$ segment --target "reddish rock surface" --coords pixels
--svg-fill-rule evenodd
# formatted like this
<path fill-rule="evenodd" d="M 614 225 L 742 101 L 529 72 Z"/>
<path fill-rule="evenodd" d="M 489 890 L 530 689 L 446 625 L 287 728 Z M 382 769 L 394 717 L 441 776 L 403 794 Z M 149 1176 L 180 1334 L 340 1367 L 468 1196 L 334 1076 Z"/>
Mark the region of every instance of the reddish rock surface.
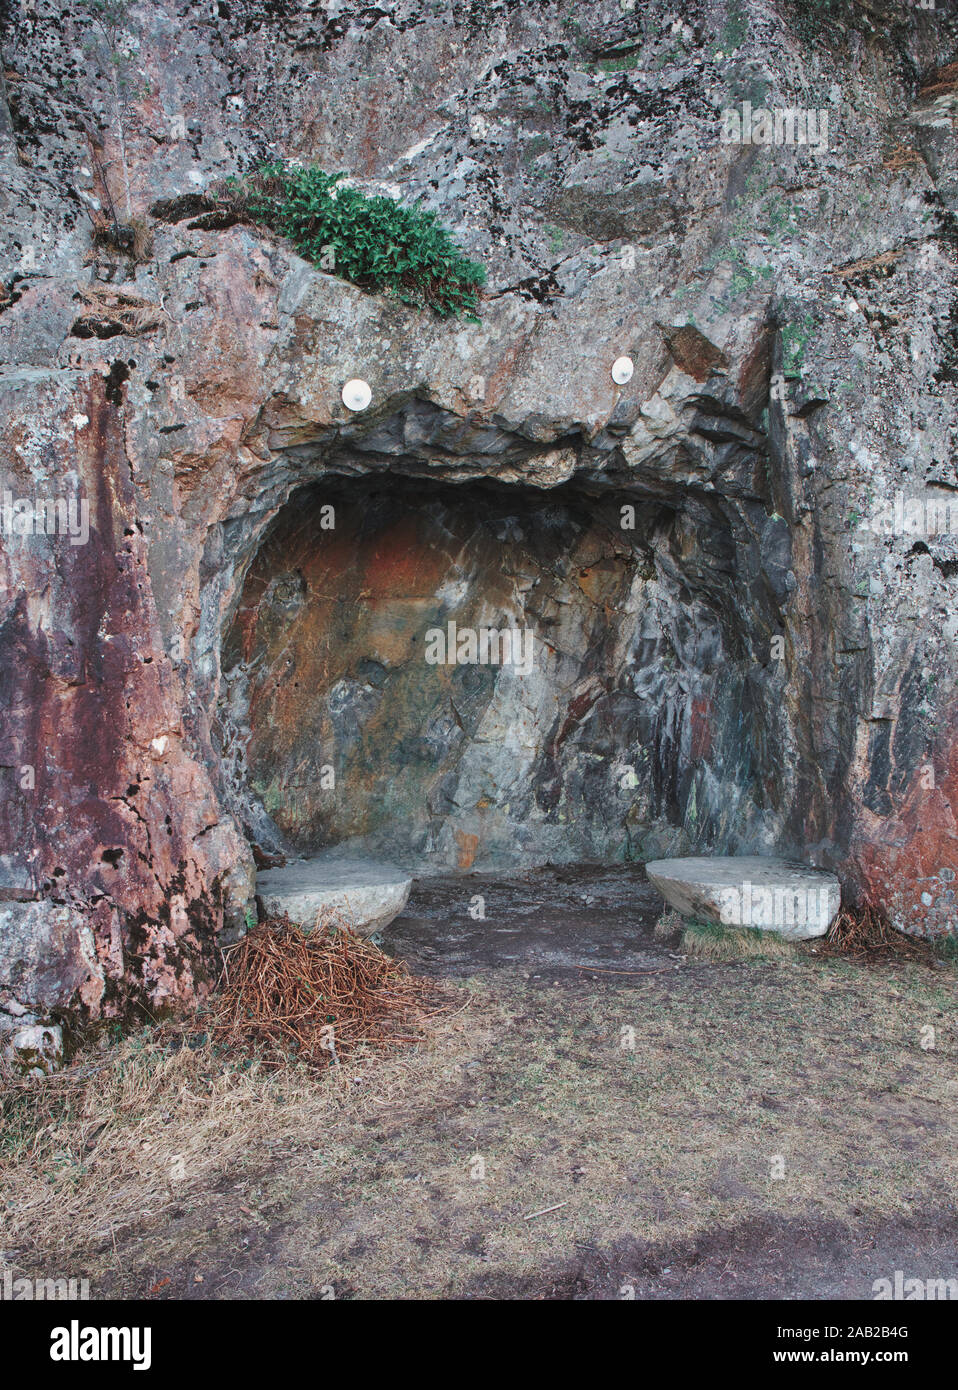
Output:
<path fill-rule="evenodd" d="M 253 848 L 275 858 L 283 838 L 370 833 L 376 780 L 433 696 L 398 698 L 414 608 L 433 604 L 454 567 L 417 510 L 395 516 L 372 543 L 357 530 L 316 539 L 289 528 L 307 489 L 328 478 L 418 480 L 445 507 L 457 545 L 476 560 L 465 585 L 475 611 L 532 612 L 537 595 L 515 586 L 521 542 L 483 539 L 462 486 L 491 481 L 516 491 L 516 515 L 569 505 L 581 516 L 532 621 L 547 660 L 533 698 L 509 700 L 506 680 L 452 745 L 393 769 L 421 838 L 413 849 L 448 867 L 686 853 L 783 852 L 838 871 L 850 893 L 872 893 L 910 930 L 955 930 L 957 537 L 879 534 L 862 520 L 898 492 L 955 496 L 957 162 L 950 114 L 957 35 L 950 16 L 904 16 L 894 39 L 834 32 L 821 44 L 750 0 L 738 49 L 729 49 L 726 6 L 708 1 L 686 26 L 664 5 L 430 6 L 415 1 L 309 10 L 237 0 L 215 8 L 131 4 L 106 49 L 83 4 L 38 0 L 4 30 L 0 130 L 0 488 L 15 498 L 87 499 L 90 538 L 0 536 L 0 1009 L 11 1017 L 77 1005 L 92 1015 L 194 1003 L 210 982 L 218 933 L 237 931 L 251 911 Z M 319 272 L 256 228 L 203 222 L 198 201 L 215 181 L 277 153 L 348 171 L 367 192 L 424 199 L 490 273 L 479 324 L 442 321 Z M 331 813 L 294 779 L 331 686 L 375 654 L 390 674 L 376 741 L 344 754 L 350 797 Z M 830 149 L 748 150 L 720 142 L 720 108 L 743 97 L 748 61 L 769 70 L 769 104 L 793 105 L 796 91 L 843 92 L 852 72 L 861 100 L 834 100 Z M 90 328 L 89 293 L 129 294 L 143 317 Z M 92 242 L 113 207 L 120 222 L 139 216 L 139 257 Z M 285 627 L 271 584 L 288 569 L 302 576 L 306 602 Z M 351 606 L 345 647 L 322 655 L 336 592 Z M 371 384 L 371 409 L 353 417 L 339 393 L 357 375 Z M 289 649 L 306 679 L 285 688 L 278 673 Z M 624 354 L 635 362 L 629 384 L 614 384 L 610 364 Z M 228 675 L 259 652 L 263 669 L 225 680 Z M 624 502 L 637 508 L 633 530 L 617 520 Z"/>

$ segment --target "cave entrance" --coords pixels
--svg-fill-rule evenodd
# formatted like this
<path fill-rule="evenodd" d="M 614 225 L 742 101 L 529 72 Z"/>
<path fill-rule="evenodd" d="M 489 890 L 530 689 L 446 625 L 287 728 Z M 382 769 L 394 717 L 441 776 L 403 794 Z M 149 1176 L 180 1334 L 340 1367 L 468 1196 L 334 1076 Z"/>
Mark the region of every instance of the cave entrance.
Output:
<path fill-rule="evenodd" d="M 343 843 L 422 871 L 489 870 L 546 863 L 615 862 L 671 849 L 700 775 L 721 751 L 710 746 L 704 719 L 723 654 L 721 622 L 707 595 L 676 591 L 667 576 L 684 546 L 676 512 L 661 504 L 564 486 L 547 490 L 519 484 L 438 483 L 385 474 L 358 479 L 331 475 L 296 492 L 273 522 L 246 574 L 223 641 L 220 723 L 223 763 L 261 865 L 278 851 L 306 855 Z"/>

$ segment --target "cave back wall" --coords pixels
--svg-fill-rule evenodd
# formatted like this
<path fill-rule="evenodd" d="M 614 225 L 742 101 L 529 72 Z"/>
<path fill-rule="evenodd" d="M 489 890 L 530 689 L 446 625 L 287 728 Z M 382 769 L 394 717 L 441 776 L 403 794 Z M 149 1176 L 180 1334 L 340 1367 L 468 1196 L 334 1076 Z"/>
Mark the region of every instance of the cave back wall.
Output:
<path fill-rule="evenodd" d="M 735 547 L 718 513 L 691 518 L 668 508 L 575 490 L 386 480 L 346 485 L 335 477 L 295 495 L 281 512 L 248 573 L 222 652 L 221 739 L 239 798 L 254 793 L 243 822 L 254 845 L 265 813 L 299 853 L 351 840 L 419 867 L 497 868 L 535 863 L 642 858 L 706 827 L 702 841 L 776 841 L 781 837 L 777 749 L 781 746 L 774 670 L 753 651 L 752 606 L 736 602 Z M 267 830 L 264 854 L 280 847 Z"/>
<path fill-rule="evenodd" d="M 953 13 L 911 6 L 698 0 L 683 4 L 385 0 L 382 5 L 128 3 L 104 27 L 83 0 L 42 0 L 10 14 L 0 46 L 0 694 L 0 1014 L 23 1019 L 78 1005 L 90 1015 L 197 1002 L 214 976 L 216 936 L 248 919 L 257 859 L 347 841 L 384 849 L 430 870 L 702 852 L 792 852 L 840 872 L 847 897 L 880 901 L 900 927 L 932 935 L 954 929 L 958 834 L 958 535 L 895 523 L 908 501 L 956 499 L 958 41 Z M 489 273 L 478 322 L 439 319 L 307 264 L 277 237 L 204 210 L 210 184 L 277 155 L 345 172 L 364 192 L 423 201 Z M 429 664 L 416 645 L 449 623 L 530 630 L 533 670 Z M 724 112 L 744 104 L 827 113 L 827 139 L 772 145 L 726 139 Z M 84 499 L 90 534 L 17 532 L 15 501 Z M 358 376 L 372 388 L 368 410 L 349 412 L 341 388 Z M 635 372 L 617 385 L 610 367 L 625 355 Z"/>

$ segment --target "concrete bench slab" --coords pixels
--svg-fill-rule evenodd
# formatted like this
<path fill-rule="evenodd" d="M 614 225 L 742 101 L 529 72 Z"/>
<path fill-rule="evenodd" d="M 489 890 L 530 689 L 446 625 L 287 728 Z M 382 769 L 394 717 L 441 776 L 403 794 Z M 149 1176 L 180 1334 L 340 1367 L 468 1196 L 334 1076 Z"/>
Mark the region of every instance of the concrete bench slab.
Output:
<path fill-rule="evenodd" d="M 257 874 L 256 893 L 265 915 L 287 914 L 291 920 L 306 929 L 312 929 L 328 921 L 347 926 L 358 935 L 369 936 L 383 929 L 401 912 L 409 897 L 412 880 L 403 870 L 384 862 L 344 857 L 326 852 Z"/>
<path fill-rule="evenodd" d="M 705 922 L 775 931 L 790 939 L 805 939 L 824 935 L 840 909 L 841 891 L 837 876 L 790 859 L 756 856 L 715 857 L 666 858 L 645 864 L 648 879 L 679 914 Z"/>

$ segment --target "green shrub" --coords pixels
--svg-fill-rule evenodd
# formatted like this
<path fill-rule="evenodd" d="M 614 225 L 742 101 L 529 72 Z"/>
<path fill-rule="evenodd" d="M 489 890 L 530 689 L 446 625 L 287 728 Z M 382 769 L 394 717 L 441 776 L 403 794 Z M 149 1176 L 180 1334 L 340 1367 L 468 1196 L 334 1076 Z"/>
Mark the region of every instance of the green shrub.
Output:
<path fill-rule="evenodd" d="M 339 186 L 344 173 L 328 174 L 317 168 L 294 168 L 282 163 L 268 164 L 242 179 L 228 179 L 225 199 L 237 212 L 287 238 L 304 258 L 367 290 L 385 290 L 407 304 L 434 310 L 441 318 L 463 314 L 475 322 L 485 269 L 467 258 L 433 213 L 400 204 L 384 196 L 368 197 L 357 189 Z"/>

